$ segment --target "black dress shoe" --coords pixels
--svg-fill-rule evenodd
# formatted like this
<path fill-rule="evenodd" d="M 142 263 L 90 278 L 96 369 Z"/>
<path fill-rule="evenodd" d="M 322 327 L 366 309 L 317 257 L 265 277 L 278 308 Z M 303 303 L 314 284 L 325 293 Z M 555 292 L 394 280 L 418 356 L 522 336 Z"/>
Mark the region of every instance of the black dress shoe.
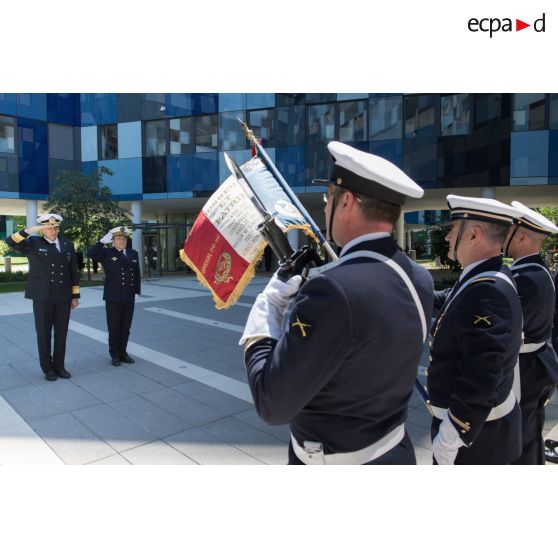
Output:
<path fill-rule="evenodd" d="M 558 441 L 550 440 L 545 440 L 545 459 L 550 462 L 558 464 Z"/>
<path fill-rule="evenodd" d="M 71 374 L 65 369 L 60 370 L 62 371 L 56 371 L 56 375 L 60 378 L 67 379 L 71 378 Z"/>
<path fill-rule="evenodd" d="M 111 364 L 114 366 L 120 366 L 120 359 L 116 358 L 112 358 L 111 360 Z"/>
<path fill-rule="evenodd" d="M 126 363 L 135 363 L 135 360 L 131 357 L 128 355 L 124 355 L 126 356 L 120 357 L 120 361 Z"/>
<path fill-rule="evenodd" d="M 56 381 L 57 379 L 57 375 L 55 371 L 51 369 L 46 372 L 45 373 L 45 379 L 48 381 Z"/>

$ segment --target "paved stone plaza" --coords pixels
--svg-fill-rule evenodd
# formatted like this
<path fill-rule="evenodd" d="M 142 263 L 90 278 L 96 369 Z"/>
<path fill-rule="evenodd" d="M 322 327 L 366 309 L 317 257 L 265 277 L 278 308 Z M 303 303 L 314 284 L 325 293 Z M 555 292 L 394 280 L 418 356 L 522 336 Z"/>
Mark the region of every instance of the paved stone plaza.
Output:
<path fill-rule="evenodd" d="M 255 413 L 247 383 L 238 341 L 251 305 L 269 278 L 257 276 L 235 306 L 227 311 L 217 311 L 209 294 L 192 276 L 170 276 L 142 283 L 142 295 L 138 297 L 128 351 L 136 360 L 135 364 L 112 367 L 108 353 L 105 311 L 101 287 L 83 288 L 80 307 L 73 312 L 68 337 L 66 367 L 72 374 L 71 380 L 45 381 L 38 363 L 32 304 L 20 293 L 0 295 L 0 464 L 15 464 L 161 465 L 228 464 L 285 464 L 287 457 L 288 427 L 267 426 Z M 430 418 L 416 392 L 411 399 L 407 425 L 420 464 L 431 464 Z M 558 399 L 556 395 L 547 408 L 546 433 L 558 440 Z"/>

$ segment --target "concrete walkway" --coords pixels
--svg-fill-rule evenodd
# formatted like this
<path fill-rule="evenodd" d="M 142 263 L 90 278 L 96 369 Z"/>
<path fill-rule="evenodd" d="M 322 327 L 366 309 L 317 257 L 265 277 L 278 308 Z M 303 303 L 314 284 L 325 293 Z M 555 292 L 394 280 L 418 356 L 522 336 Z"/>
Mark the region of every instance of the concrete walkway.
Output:
<path fill-rule="evenodd" d="M 168 464 L 285 464 L 289 434 L 287 426 L 274 427 L 266 425 L 255 413 L 247 383 L 238 340 L 254 298 L 267 282 L 267 277 L 259 276 L 254 279 L 237 305 L 227 311 L 217 311 L 208 292 L 191 276 L 170 276 L 143 282 L 141 296 L 137 301 L 129 349 L 137 363 L 118 367 L 111 366 L 108 353 L 105 313 L 101 287 L 84 288 L 79 308 L 72 312 L 67 345 L 66 367 L 72 374 L 72 379 L 46 383 L 39 367 L 31 302 L 18 293 L 0 295 L 0 464 L 89 464 L 93 465 Z M 414 394 L 411 400 L 407 425 L 420 464 L 431 464 L 430 419 L 418 395 Z M 558 440 L 558 401 L 556 396 L 547 408 L 546 433 Z"/>

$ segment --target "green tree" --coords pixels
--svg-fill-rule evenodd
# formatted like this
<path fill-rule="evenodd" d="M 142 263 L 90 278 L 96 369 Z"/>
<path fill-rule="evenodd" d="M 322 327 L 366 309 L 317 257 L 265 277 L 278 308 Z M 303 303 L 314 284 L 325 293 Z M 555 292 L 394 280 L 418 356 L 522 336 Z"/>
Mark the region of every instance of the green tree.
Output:
<path fill-rule="evenodd" d="M 2 240 L 0 240 L 0 257 L 4 257 L 9 250 L 9 248 L 6 242 Z"/>
<path fill-rule="evenodd" d="M 61 171 L 57 176 L 55 181 L 56 185 L 45 206 L 45 210 L 60 214 L 63 218 L 61 229 L 62 233 L 81 245 L 86 255 L 88 248 L 113 227 L 120 225 L 131 226 L 130 212 L 120 207 L 117 201 L 113 200 L 110 188 L 103 184 L 103 176 L 114 174 L 107 168 L 102 166 L 88 176 L 78 171 Z M 91 279 L 89 264 L 89 258 L 87 258 L 88 279 Z"/>
<path fill-rule="evenodd" d="M 536 210 L 548 219 L 558 226 L 558 207 L 545 207 L 541 208 L 537 208 Z M 552 235 L 547 238 L 543 246 L 543 253 L 545 254 L 549 251 L 555 251 L 558 247 L 558 235 Z"/>
<path fill-rule="evenodd" d="M 432 255 L 439 257 L 442 266 L 455 272 L 461 272 L 461 266 L 458 262 L 453 260 L 448 257 L 449 244 L 445 239 L 448 230 L 441 228 L 435 228 L 430 231 L 431 244 L 432 248 Z"/>

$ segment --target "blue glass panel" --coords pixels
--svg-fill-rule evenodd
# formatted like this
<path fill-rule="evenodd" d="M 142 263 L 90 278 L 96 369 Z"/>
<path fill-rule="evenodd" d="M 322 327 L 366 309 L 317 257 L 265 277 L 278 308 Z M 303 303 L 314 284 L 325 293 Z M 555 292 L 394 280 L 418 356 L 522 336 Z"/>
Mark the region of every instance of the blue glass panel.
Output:
<path fill-rule="evenodd" d="M 299 146 L 297 147 L 279 147 L 275 148 L 275 163 L 277 168 L 288 184 L 292 187 L 302 187 L 306 185 L 305 176 L 305 147 Z"/>
<path fill-rule="evenodd" d="M 2 195 L 7 192 L 11 192 L 15 193 L 19 191 L 18 163 L 18 159 L 16 155 L 8 154 L 0 154 L 0 191 Z"/>
<path fill-rule="evenodd" d="M 47 95 L 43 93 L 22 93 L 17 95 L 17 110 L 18 116 L 21 116 L 33 119 L 43 120 L 47 120 Z"/>
<path fill-rule="evenodd" d="M 56 122 L 76 126 L 80 126 L 79 109 L 79 94 L 68 93 L 66 94 L 47 94 L 47 116 L 49 122 Z"/>
<path fill-rule="evenodd" d="M 133 158 L 141 158 L 142 154 L 141 131 L 141 122 L 131 122 L 129 123 L 122 123 L 118 124 L 118 131 L 117 135 L 118 139 L 118 156 L 120 159 Z"/>
<path fill-rule="evenodd" d="M 369 95 L 368 93 L 338 93 L 337 96 L 337 100 L 340 101 L 349 100 L 364 99 L 368 99 Z"/>
<path fill-rule="evenodd" d="M 558 131 L 553 130 L 549 132 L 549 182 L 553 184 L 558 183 Z"/>
<path fill-rule="evenodd" d="M 195 114 L 205 114 L 214 113 L 218 112 L 218 94 L 214 93 L 196 93 L 192 94 L 193 112 Z"/>
<path fill-rule="evenodd" d="M 213 191 L 217 189 L 219 185 L 219 160 L 218 162 L 219 153 L 198 153 L 194 155 L 193 166 L 193 182 L 192 186 L 194 191 Z"/>
<path fill-rule="evenodd" d="M 188 155 L 167 156 L 167 189 L 169 193 L 184 192 L 191 191 L 193 184 L 193 164 L 194 156 L 187 154 Z"/>
<path fill-rule="evenodd" d="M 142 159 L 143 171 L 143 194 L 166 193 L 167 189 L 167 171 L 166 156 L 157 156 L 155 157 L 145 157 Z"/>
<path fill-rule="evenodd" d="M 246 148 L 247 140 L 242 128 L 238 120 L 239 117 L 242 121 L 246 121 L 246 113 L 243 111 L 234 111 L 236 112 L 219 113 L 219 132 L 220 150 L 223 151 L 237 150 Z"/>
<path fill-rule="evenodd" d="M 165 95 L 165 105 L 166 107 L 165 116 L 189 116 L 193 114 L 193 109 L 192 94 L 186 93 L 174 93 Z"/>
<path fill-rule="evenodd" d="M 47 126 L 44 122 L 22 118 L 18 118 L 18 152 L 20 179 L 19 181 L 21 193 L 49 194 L 48 176 L 48 159 Z"/>
<path fill-rule="evenodd" d="M 414 180 L 418 182 L 427 181 L 435 181 L 438 175 L 437 158 L 437 138 L 416 138 L 414 139 L 405 139 L 403 145 L 403 170 Z"/>
<path fill-rule="evenodd" d="M 98 158 L 98 149 L 97 126 L 80 127 L 81 137 L 81 160 L 85 162 L 88 161 L 96 161 Z"/>
<path fill-rule="evenodd" d="M 510 174 L 511 178 L 539 178 L 548 176 L 549 164 L 549 131 L 534 131 L 532 132 L 513 132 L 511 135 L 511 151 Z"/>
<path fill-rule="evenodd" d="M 14 93 L 7 94 L 5 93 L 0 93 L 0 114 L 15 116 L 17 113 L 17 95 Z"/>
<path fill-rule="evenodd" d="M 404 220 L 405 224 L 418 224 L 419 222 L 419 211 L 416 211 L 412 212 L 408 212 L 404 213 Z"/>
<path fill-rule="evenodd" d="M 238 111 L 244 111 L 246 108 L 246 99 L 247 95 L 243 93 L 225 93 L 223 94 L 219 94 L 219 112 Z"/>
<path fill-rule="evenodd" d="M 403 153 L 403 142 L 400 140 L 382 140 L 380 141 L 370 141 L 369 152 L 384 158 L 390 161 L 402 169 Z"/>
<path fill-rule="evenodd" d="M 102 165 L 113 171 L 113 176 L 103 175 L 103 183 L 110 188 L 114 195 L 131 194 L 142 194 L 142 162 L 141 158 L 130 159 L 110 160 L 103 161 Z"/>
<path fill-rule="evenodd" d="M 275 93 L 248 93 L 246 96 L 246 108 L 248 109 L 271 108 L 275 107 Z"/>
<path fill-rule="evenodd" d="M 80 94 L 80 102 L 81 124 L 82 126 L 102 124 L 109 124 L 117 122 L 118 104 L 116 94 L 94 93 Z"/>
<path fill-rule="evenodd" d="M 88 162 L 83 162 L 81 166 L 82 170 L 83 175 L 88 175 L 96 171 L 98 167 L 98 162 L 96 161 L 86 161 Z"/>

